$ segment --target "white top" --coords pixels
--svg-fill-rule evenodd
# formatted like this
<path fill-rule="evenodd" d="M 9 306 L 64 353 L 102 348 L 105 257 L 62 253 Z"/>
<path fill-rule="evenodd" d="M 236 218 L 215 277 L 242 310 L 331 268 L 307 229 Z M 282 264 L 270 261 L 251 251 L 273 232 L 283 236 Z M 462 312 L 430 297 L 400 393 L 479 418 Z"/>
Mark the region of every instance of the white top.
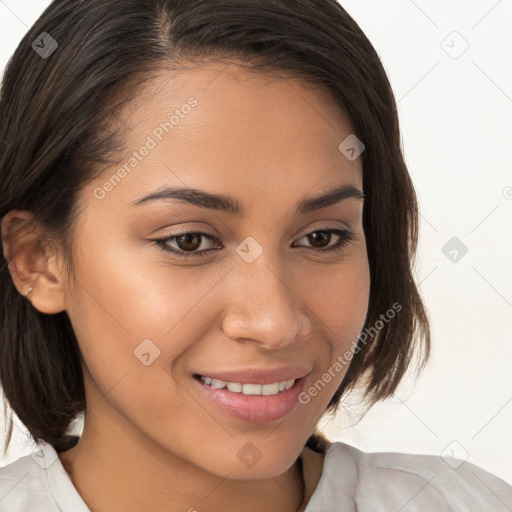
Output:
<path fill-rule="evenodd" d="M 467 461 L 463 462 L 457 459 L 445 459 L 440 456 L 397 453 L 368 453 L 341 442 L 329 444 L 325 457 L 305 447 L 301 455 L 306 486 L 306 495 L 311 497 L 304 512 L 443 512 L 447 511 L 468 512 L 512 512 L 512 486 L 499 478 Z M 70 479 L 53 447 L 44 443 L 37 451 L 0 469 L 0 510 L 8 512 L 90 512 Z"/>

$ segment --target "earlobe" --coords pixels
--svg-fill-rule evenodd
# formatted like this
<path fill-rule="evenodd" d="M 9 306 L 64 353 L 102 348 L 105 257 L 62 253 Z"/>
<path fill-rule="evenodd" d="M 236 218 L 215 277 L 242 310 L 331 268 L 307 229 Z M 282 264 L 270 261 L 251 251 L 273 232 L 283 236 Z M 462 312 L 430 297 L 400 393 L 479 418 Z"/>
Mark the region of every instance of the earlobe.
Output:
<path fill-rule="evenodd" d="M 51 315 L 66 310 L 64 291 L 60 277 L 61 273 L 57 260 L 56 255 L 45 241 L 44 233 L 36 227 L 33 214 L 29 211 L 11 210 L 2 218 L 1 230 L 3 250 L 13 282 L 20 294 L 27 298 L 38 311 Z"/>

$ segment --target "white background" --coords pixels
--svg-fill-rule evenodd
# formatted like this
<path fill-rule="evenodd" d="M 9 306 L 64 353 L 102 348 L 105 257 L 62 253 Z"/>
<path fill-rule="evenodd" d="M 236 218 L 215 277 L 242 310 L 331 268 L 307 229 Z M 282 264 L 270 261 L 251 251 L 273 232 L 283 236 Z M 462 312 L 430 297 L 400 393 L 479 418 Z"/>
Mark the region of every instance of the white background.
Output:
<path fill-rule="evenodd" d="M 432 321 L 433 358 L 417 383 L 406 379 L 392 400 L 376 405 L 357 425 L 350 427 L 349 404 L 324 428 L 331 440 L 341 440 L 368 451 L 392 451 L 454 455 L 475 463 L 512 484 L 512 175 L 512 45 L 510 39 L 512 24 L 512 0 L 451 1 L 431 0 L 344 0 L 342 4 L 366 33 L 381 57 L 398 101 L 405 156 L 420 200 L 422 219 L 417 278 Z M 26 31 L 48 5 L 48 1 L 0 0 L 0 68 L 4 66 Z M 36 448 L 25 435 L 23 426 L 17 423 L 13 444 L 5 457 L 0 457 L 0 465 L 4 465 Z M 442 247 L 454 236 L 467 246 L 468 252 L 454 263 L 442 251 Z M 5 438 L 0 421 L 0 443 Z"/>

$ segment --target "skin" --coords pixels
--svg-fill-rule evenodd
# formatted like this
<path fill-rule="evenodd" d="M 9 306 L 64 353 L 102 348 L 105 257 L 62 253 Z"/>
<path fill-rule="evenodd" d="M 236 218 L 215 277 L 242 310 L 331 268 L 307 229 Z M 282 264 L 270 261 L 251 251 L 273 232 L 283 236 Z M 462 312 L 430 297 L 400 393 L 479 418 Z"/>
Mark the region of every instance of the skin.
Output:
<path fill-rule="evenodd" d="M 249 367 L 305 366 L 310 370 L 304 390 L 310 388 L 354 342 L 363 327 L 368 306 L 370 277 L 362 219 L 363 201 L 352 198 L 302 216 L 293 213 L 297 202 L 348 183 L 363 191 L 361 158 L 349 162 L 337 147 L 353 130 L 347 116 L 322 89 L 294 78 L 274 79 L 236 65 L 211 62 L 179 72 L 163 71 L 122 115 L 128 157 L 142 146 L 154 129 L 192 96 L 199 103 L 101 200 L 93 195 L 120 166 L 112 166 L 80 192 L 81 218 L 76 227 L 75 263 L 76 289 L 67 280 L 58 251 L 34 251 L 29 242 L 20 239 L 15 255 L 8 242 L 4 242 L 5 257 L 13 256 L 11 274 L 21 294 L 33 284 L 35 288 L 28 298 L 39 311 L 50 314 L 67 310 L 81 348 L 87 403 L 83 435 L 76 447 L 58 455 L 90 510 L 115 511 L 295 511 L 304 509 L 304 482 L 296 459 L 347 371 L 346 364 L 307 405 L 299 404 L 288 416 L 277 422 L 255 425 L 228 416 L 198 394 L 192 383 L 193 372 Z M 161 200 L 134 207 L 129 204 L 164 185 L 193 187 L 234 197 L 248 210 L 245 218 L 172 200 Z M 201 257 L 182 259 L 161 250 L 152 240 L 195 229 L 212 234 L 217 240 L 200 239 L 192 251 L 221 247 Z M 307 235 L 323 229 L 348 228 L 357 237 L 339 253 L 317 253 Z M 253 237 L 264 251 L 250 265 L 234 251 L 247 236 Z M 133 352 L 148 337 L 161 352 L 148 367 Z M 242 464 L 236 453 L 250 441 L 262 455 L 252 468 Z M 4 232 L 31 218 L 30 213 L 12 210 L 2 222 Z M 183 252 L 193 244 L 169 240 L 170 247 Z M 333 233 L 319 248 L 334 246 L 339 238 Z"/>

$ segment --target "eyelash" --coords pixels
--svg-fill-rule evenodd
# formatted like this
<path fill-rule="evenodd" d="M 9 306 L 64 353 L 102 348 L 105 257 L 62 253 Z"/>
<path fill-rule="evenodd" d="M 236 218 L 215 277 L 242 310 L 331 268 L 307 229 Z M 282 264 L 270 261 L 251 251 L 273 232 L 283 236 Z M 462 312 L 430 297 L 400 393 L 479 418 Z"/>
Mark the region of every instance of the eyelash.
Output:
<path fill-rule="evenodd" d="M 207 233 L 195 231 L 186 231 L 167 237 L 153 240 L 161 250 L 172 253 L 179 258 L 188 258 L 203 257 L 209 252 L 219 250 L 217 249 L 210 249 L 194 252 L 182 252 L 174 249 L 170 249 L 167 243 L 171 240 L 178 238 L 183 235 L 192 234 L 198 235 L 212 241 L 217 240 L 214 236 Z M 357 235 L 349 230 L 336 228 L 319 228 L 300 237 L 302 238 L 311 234 L 321 232 L 333 233 L 336 235 L 340 236 L 340 240 L 333 246 L 327 249 L 309 248 L 318 253 L 340 253 L 344 250 L 346 246 L 353 242 L 357 239 Z"/>

